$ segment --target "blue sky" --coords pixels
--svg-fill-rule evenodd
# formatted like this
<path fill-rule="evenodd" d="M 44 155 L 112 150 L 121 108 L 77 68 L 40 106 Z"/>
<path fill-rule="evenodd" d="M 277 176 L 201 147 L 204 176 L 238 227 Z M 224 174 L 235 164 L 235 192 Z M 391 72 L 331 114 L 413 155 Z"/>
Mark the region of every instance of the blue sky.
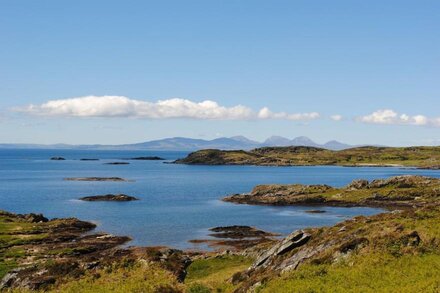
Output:
<path fill-rule="evenodd" d="M 5 0 L 0 3 L 0 142 L 53 143 L 128 143 L 173 136 L 185 136 L 199 138 L 240 135 L 261 141 L 272 134 L 290 137 L 306 135 L 320 142 L 335 139 L 350 143 L 371 143 L 393 145 L 440 144 L 440 1 L 238 1 L 35 1 Z"/>

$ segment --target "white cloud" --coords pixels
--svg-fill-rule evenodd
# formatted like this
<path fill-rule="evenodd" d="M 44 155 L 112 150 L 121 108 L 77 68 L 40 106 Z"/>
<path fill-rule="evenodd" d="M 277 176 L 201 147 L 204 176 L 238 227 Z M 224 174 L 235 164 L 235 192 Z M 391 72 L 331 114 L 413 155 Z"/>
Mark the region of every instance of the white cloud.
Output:
<path fill-rule="evenodd" d="M 224 107 L 213 101 L 208 100 L 200 102 L 195 102 L 185 99 L 175 98 L 153 102 L 132 99 L 122 96 L 86 96 L 66 99 L 52 100 L 39 105 L 31 105 L 14 109 L 15 111 L 27 113 L 35 115 L 46 116 L 83 117 L 131 117 L 155 119 L 178 118 L 207 119 L 220 119 L 224 120 L 233 119 L 277 119 L 300 120 L 309 120 L 319 118 L 319 114 L 315 112 L 309 113 L 301 113 L 291 114 L 283 112 L 277 113 L 272 112 L 266 107 L 255 113 L 251 108 L 241 105 L 230 107 Z"/>
<path fill-rule="evenodd" d="M 358 120 L 365 123 L 382 124 L 412 125 L 421 126 L 431 126 L 440 127 L 440 117 L 436 118 L 429 118 L 423 115 L 418 115 L 410 116 L 406 114 L 400 114 L 390 109 L 382 109 L 374 112 L 368 115 L 359 117 Z"/>
<path fill-rule="evenodd" d="M 330 116 L 331 119 L 335 121 L 341 121 L 343 119 L 342 115 L 337 114 L 335 115 Z"/>
<path fill-rule="evenodd" d="M 298 120 L 311 120 L 316 119 L 320 117 L 320 114 L 316 112 L 306 113 L 301 113 L 291 114 L 284 112 L 279 112 L 275 113 L 271 111 L 270 112 L 270 108 L 264 107 L 258 112 L 257 117 L 261 119 L 277 119 Z"/>

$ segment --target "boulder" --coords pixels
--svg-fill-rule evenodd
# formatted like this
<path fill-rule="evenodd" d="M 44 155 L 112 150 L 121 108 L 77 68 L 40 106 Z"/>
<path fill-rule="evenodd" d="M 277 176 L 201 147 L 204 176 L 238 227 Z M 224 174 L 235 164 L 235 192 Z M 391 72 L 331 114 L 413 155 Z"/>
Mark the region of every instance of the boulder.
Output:
<path fill-rule="evenodd" d="M 345 187 L 349 189 L 355 189 L 353 190 L 368 188 L 369 182 L 368 180 L 357 179 L 355 180 L 354 180 L 349 184 Z"/>

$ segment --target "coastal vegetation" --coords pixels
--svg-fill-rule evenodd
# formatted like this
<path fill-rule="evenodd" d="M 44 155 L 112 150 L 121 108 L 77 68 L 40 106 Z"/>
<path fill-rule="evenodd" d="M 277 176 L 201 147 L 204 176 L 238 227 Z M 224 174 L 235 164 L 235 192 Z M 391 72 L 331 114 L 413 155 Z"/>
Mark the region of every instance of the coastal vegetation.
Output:
<path fill-rule="evenodd" d="M 321 148 L 301 146 L 292 146 L 290 147 L 266 147 L 254 149 L 249 151 L 240 150 L 224 151 L 226 150 L 208 149 L 202 150 L 191 153 L 185 158 L 177 160 L 174 163 L 185 164 L 216 165 L 251 165 L 274 166 L 311 166 L 315 165 L 354 166 L 399 166 L 438 169 L 440 168 L 440 147 L 376 147 L 372 146 L 351 148 L 338 151 L 334 151 Z"/>

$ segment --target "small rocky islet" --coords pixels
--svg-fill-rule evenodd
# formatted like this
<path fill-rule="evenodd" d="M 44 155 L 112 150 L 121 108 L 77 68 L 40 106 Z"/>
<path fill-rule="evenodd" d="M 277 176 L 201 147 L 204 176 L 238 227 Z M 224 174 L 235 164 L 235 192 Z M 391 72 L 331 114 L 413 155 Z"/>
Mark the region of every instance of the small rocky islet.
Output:
<path fill-rule="evenodd" d="M 127 162 L 109 162 L 104 164 L 108 165 L 128 165 L 131 163 Z"/>
<path fill-rule="evenodd" d="M 127 159 L 129 160 L 154 160 L 152 161 L 157 160 L 165 160 L 164 158 L 156 156 L 143 156 L 139 157 L 135 157 Z"/>
<path fill-rule="evenodd" d="M 119 177 L 67 177 L 69 178 L 64 178 L 65 181 L 83 181 L 102 182 L 108 181 L 111 182 L 125 182 L 129 180 Z"/>
<path fill-rule="evenodd" d="M 50 160 L 55 161 L 62 161 L 67 160 L 63 157 L 55 156 L 57 157 L 51 157 Z"/>
<path fill-rule="evenodd" d="M 79 198 L 79 200 L 86 201 L 105 201 L 122 202 L 139 200 L 139 199 L 133 196 L 131 196 L 123 194 L 105 194 L 107 195 L 103 195 L 87 196 Z"/>
<path fill-rule="evenodd" d="M 197 244 L 205 244 L 212 248 L 219 249 L 229 249 L 235 251 L 241 251 L 245 249 L 250 249 L 256 245 L 272 243 L 275 241 L 275 237 L 281 235 L 275 233 L 267 232 L 254 227 L 239 225 L 235 225 L 231 226 L 225 226 L 210 228 L 209 231 L 214 232 L 207 235 L 216 239 L 197 239 L 189 240 L 190 243 Z"/>

